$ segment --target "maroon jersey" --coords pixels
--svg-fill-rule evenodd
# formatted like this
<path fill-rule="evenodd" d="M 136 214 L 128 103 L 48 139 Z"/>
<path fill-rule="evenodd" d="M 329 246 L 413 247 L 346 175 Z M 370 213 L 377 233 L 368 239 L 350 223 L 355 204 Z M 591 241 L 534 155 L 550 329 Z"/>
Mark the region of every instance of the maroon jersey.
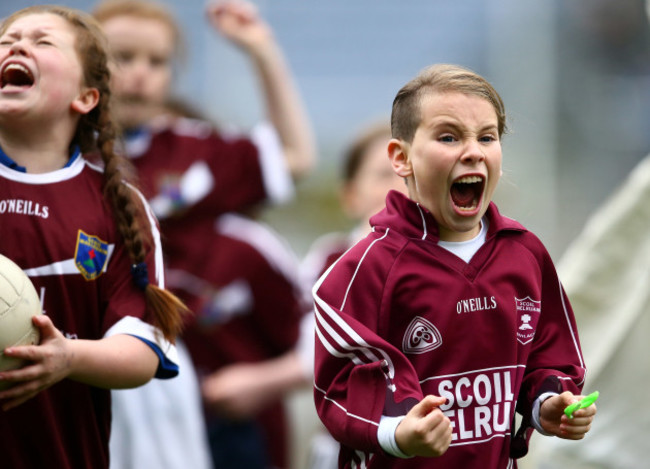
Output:
<path fill-rule="evenodd" d="M 530 425 L 533 401 L 544 392 L 580 392 L 585 371 L 572 311 L 550 257 L 538 238 L 516 222 L 500 215 L 493 203 L 488 210 L 489 229 L 485 243 L 468 263 L 438 245 L 437 224 L 429 211 L 395 191 L 387 196 L 387 208 L 372 218 L 373 232 L 347 252 L 321 277 L 314 288 L 316 323 L 315 398 L 318 414 L 332 435 L 342 443 L 340 467 L 399 468 L 516 468 L 514 457 L 522 456 L 532 429 Z M 376 438 L 380 417 L 403 415 L 428 393 L 448 398 L 441 408 L 453 425 L 453 440 L 447 452 L 439 458 L 398 459 L 383 452 Z M 514 437 L 515 409 L 523 416 L 523 425 Z"/>
<path fill-rule="evenodd" d="M 177 262 L 177 268 L 168 270 L 167 283 L 182 297 L 195 313 L 184 329 L 183 336 L 199 375 L 211 374 L 226 365 L 261 361 L 281 355 L 294 347 L 298 339 L 299 321 L 306 308 L 305 300 L 300 291 L 297 280 L 297 260 L 287 245 L 273 232 L 263 224 L 234 214 L 227 214 L 218 218 L 216 226 L 211 226 L 211 241 L 202 245 L 201 255 L 196 258 L 186 256 Z M 268 447 L 273 453 L 274 467 L 286 467 L 286 416 L 281 401 L 267 407 L 260 417 L 270 443 Z M 207 233 L 196 233 L 207 238 Z"/>
<path fill-rule="evenodd" d="M 202 121 L 182 118 L 176 119 L 159 118 L 151 128 L 130 136 L 126 142 L 126 152 L 136 168 L 142 189 L 160 221 L 165 253 L 172 267 L 178 257 L 186 257 L 188 249 L 202 246 L 206 241 L 195 236 L 197 226 L 206 223 L 211 225 L 217 216 L 226 212 L 244 210 L 265 201 L 283 201 L 292 195 L 293 187 L 276 133 L 268 126 L 259 126 L 250 138 L 228 136 L 217 133 L 211 125 Z"/>
<path fill-rule="evenodd" d="M 144 294 L 133 284 L 130 260 L 115 226 L 112 210 L 103 194 L 103 175 L 77 154 L 64 169 L 44 174 L 28 174 L 0 163 L 0 253 L 12 259 L 29 275 L 40 296 L 44 311 L 67 338 L 95 340 L 114 333 L 129 333 L 156 342 L 153 328 L 141 320 L 147 319 Z M 0 432 L 5 438 L 0 439 L 1 466 L 15 468 L 56 467 L 61 468 L 108 468 L 108 444 L 110 425 L 110 394 L 108 390 L 96 388 L 66 379 L 43 391 L 27 402 L 1 415 Z M 162 285 L 160 245 L 147 259 L 150 281 Z M 153 216 L 150 212 L 153 241 L 159 237 Z M 8 158 L 2 153 L 0 157 L 5 164 Z"/>

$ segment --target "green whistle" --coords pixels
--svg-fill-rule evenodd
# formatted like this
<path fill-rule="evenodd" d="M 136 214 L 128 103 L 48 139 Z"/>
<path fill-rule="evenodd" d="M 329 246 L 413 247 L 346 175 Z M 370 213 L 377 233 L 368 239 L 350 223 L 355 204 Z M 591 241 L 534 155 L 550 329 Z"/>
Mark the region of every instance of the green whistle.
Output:
<path fill-rule="evenodd" d="M 579 401 L 572 404 L 566 407 L 564 411 L 568 418 L 573 418 L 573 413 L 578 410 L 588 407 L 594 403 L 598 399 L 599 395 L 599 391 L 595 391 Z"/>

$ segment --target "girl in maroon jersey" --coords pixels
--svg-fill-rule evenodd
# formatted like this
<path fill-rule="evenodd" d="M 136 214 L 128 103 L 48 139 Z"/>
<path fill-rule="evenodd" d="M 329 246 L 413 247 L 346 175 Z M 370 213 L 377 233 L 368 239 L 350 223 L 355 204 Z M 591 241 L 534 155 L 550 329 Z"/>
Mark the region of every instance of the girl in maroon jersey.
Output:
<path fill-rule="evenodd" d="M 0 372 L 0 379 L 14 385 L 0 394 L 4 414 L 1 422 L 3 463 L 10 467 L 108 467 L 107 447 L 110 424 L 110 389 L 139 386 L 153 377 L 173 377 L 177 372 L 173 342 L 182 322 L 183 303 L 163 288 L 160 242 L 155 220 L 143 197 L 128 182 L 127 163 L 112 151 L 115 133 L 109 114 L 110 89 L 104 36 L 93 19 L 79 11 L 56 6 L 40 6 L 23 9 L 5 19 L 0 28 L 0 173 L 0 198 L 26 200 L 47 208 L 46 216 L 30 216 L 16 212 L 2 212 L 0 250 L 24 268 L 40 292 L 45 314 L 33 319 L 41 334 L 40 345 L 7 348 L 3 353 L 29 362 L 20 370 Z M 80 153 L 98 151 L 105 164 L 103 173 L 88 165 Z M 37 450 L 28 446 L 36 440 L 42 447 Z"/>
<path fill-rule="evenodd" d="M 572 311 L 548 253 L 539 240 L 520 224 L 500 215 L 491 199 L 501 174 L 501 137 L 505 130 L 505 113 L 501 98 L 486 80 L 463 67 L 440 65 L 427 68 L 400 90 L 394 100 L 391 121 L 392 137 L 387 146 L 394 172 L 406 180 L 408 198 L 394 191 L 388 194 L 386 208 L 371 218 L 372 232 L 343 255 L 318 281 L 313 289 L 316 309 L 315 401 L 320 418 L 341 445 L 340 467 L 396 468 L 411 467 L 513 468 L 524 453 L 532 430 L 568 439 L 581 439 L 589 429 L 597 409 L 592 405 L 568 420 L 562 409 L 579 399 L 586 372 Z M 515 431 L 515 411 L 522 415 L 522 425 Z"/>

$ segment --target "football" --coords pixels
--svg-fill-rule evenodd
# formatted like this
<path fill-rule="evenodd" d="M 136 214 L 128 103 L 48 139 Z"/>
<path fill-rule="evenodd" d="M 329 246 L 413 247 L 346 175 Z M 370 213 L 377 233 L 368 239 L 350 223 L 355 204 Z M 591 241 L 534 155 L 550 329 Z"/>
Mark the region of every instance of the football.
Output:
<path fill-rule="evenodd" d="M 17 345 L 31 345 L 38 344 L 40 339 L 39 331 L 32 323 L 32 317 L 42 313 L 40 300 L 35 288 L 29 278 L 20 267 L 7 257 L 0 255 L 0 371 L 20 368 L 22 361 L 14 358 L 6 357 L 4 353 L 5 348 Z M 0 389 L 7 387 L 0 384 Z"/>

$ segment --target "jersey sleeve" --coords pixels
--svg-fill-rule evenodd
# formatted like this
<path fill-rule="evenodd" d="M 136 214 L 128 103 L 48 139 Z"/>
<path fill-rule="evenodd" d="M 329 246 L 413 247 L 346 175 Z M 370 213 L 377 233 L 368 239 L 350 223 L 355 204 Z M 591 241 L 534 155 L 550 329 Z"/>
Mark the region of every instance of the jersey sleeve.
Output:
<path fill-rule="evenodd" d="M 518 434 L 521 438 L 531 433 L 532 411 L 535 400 L 544 393 L 560 393 L 570 391 L 575 394 L 580 394 L 584 383 L 586 368 L 580 345 L 576 322 L 570 302 L 563 288 L 549 254 L 544 248 L 538 247 L 537 254 L 542 275 L 542 287 L 541 314 L 528 360 L 518 402 L 518 410 L 524 418 Z M 516 440 L 514 444 L 515 452 L 518 445 Z"/>
<path fill-rule="evenodd" d="M 316 333 L 315 354 L 315 384 L 314 395 L 318 415 L 332 435 L 346 447 L 371 452 L 381 451 L 377 436 L 378 426 L 382 415 L 402 415 L 423 398 L 416 372 L 410 363 L 400 351 L 381 338 L 377 331 L 383 304 L 385 276 L 391 260 L 386 261 L 387 256 L 368 256 L 366 251 L 373 251 L 372 243 L 361 242 L 334 264 L 319 280 L 314 287 Z"/>
<path fill-rule="evenodd" d="M 298 261 L 290 246 L 279 234 L 263 223 L 234 214 L 226 214 L 220 218 L 216 225 L 218 232 L 240 242 L 242 258 L 249 263 L 247 282 L 250 286 L 254 303 L 254 321 L 264 333 L 263 337 L 268 349 L 283 353 L 294 347 L 298 340 L 300 323 L 300 319 L 307 309 L 305 298 L 298 277 Z"/>
<path fill-rule="evenodd" d="M 201 206 L 205 209 L 220 213 L 240 210 L 262 203 L 280 203 L 289 200 L 293 195 L 293 185 L 279 140 L 273 128 L 269 125 L 260 125 L 254 129 L 250 136 L 224 137 L 216 135 L 210 139 L 210 151 L 206 158 L 207 167 L 213 180 L 210 190 L 201 201 Z"/>
<path fill-rule="evenodd" d="M 293 183 L 289 169 L 285 159 L 284 151 L 278 134 L 274 127 L 268 122 L 262 122 L 256 126 L 251 133 L 251 139 L 258 150 L 263 182 L 268 202 L 275 204 L 280 204 L 289 201 L 294 195 L 294 188 Z"/>
<path fill-rule="evenodd" d="M 578 394 L 581 390 L 585 377 L 586 369 L 580 346 L 577 327 L 570 301 L 563 288 L 549 254 L 545 250 L 542 255 L 541 269 L 543 273 L 542 308 L 537 331 L 533 343 L 533 347 L 528 360 L 527 371 L 522 388 L 527 394 L 527 402 L 532 402 L 540 395 L 545 392 L 563 392 L 568 390 Z"/>
<path fill-rule="evenodd" d="M 104 337 L 116 334 L 127 334 L 132 335 L 142 340 L 152 348 L 160 358 L 160 365 L 156 376 L 161 378 L 174 377 L 178 372 L 178 359 L 175 346 L 164 338 L 161 331 L 152 325 L 152 317 L 147 308 L 144 292 L 135 285 L 131 271 L 132 263 L 123 242 L 119 242 L 116 246 L 112 257 L 107 267 L 104 280 L 104 296 L 103 300 L 106 306 L 103 325 Z M 145 261 L 149 276 L 149 282 L 161 288 L 165 287 L 164 282 L 162 250 L 157 221 L 145 199 L 136 189 L 132 188 L 137 193 L 137 200 L 141 203 L 144 210 L 145 217 L 142 221 L 143 229 L 147 230 L 151 241 Z"/>

